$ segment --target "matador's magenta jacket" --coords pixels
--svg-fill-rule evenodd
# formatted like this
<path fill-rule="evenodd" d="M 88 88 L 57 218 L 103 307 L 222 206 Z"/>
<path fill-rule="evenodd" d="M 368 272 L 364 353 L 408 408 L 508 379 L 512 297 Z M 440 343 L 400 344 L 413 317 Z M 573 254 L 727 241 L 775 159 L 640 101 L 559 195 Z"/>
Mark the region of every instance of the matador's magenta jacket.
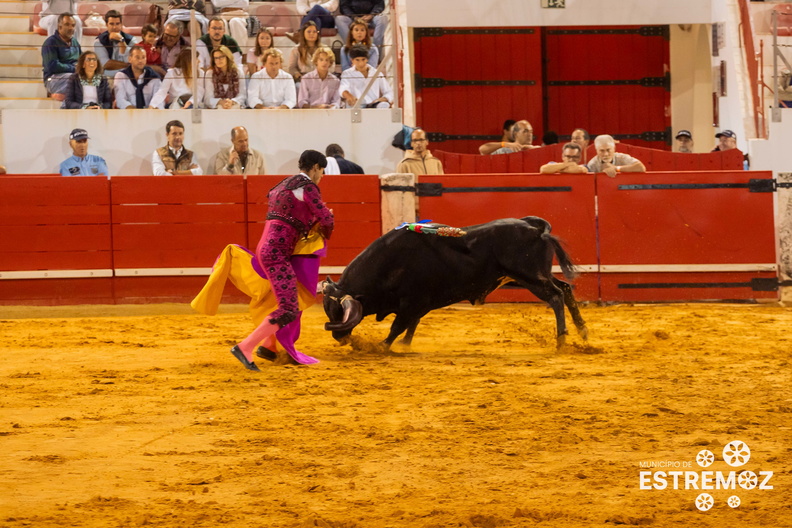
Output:
<path fill-rule="evenodd" d="M 320 232 L 324 238 L 329 239 L 334 228 L 334 216 L 323 201 L 318 186 L 306 175 L 302 173 L 285 179 L 271 189 L 268 195 L 269 205 L 267 219 L 281 220 L 295 228 L 305 238 L 314 224 L 318 222 Z"/>

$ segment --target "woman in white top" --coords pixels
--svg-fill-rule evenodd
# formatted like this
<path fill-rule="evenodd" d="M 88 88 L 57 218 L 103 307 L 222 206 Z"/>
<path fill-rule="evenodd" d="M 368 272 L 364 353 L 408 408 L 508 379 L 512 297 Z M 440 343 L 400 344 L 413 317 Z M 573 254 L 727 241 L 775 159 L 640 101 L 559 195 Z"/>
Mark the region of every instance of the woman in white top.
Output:
<path fill-rule="evenodd" d="M 192 76 L 191 49 L 185 46 L 180 52 L 175 62 L 174 67 L 168 70 L 157 93 L 151 98 L 149 108 L 162 108 L 167 97 L 170 102 L 169 109 L 178 109 L 182 108 L 187 109 L 193 107 L 195 98 L 192 93 Z M 199 96 L 198 100 L 200 101 L 200 93 L 201 85 L 198 81 Z"/>
<path fill-rule="evenodd" d="M 266 28 L 261 28 L 256 36 L 255 45 L 248 51 L 246 59 L 247 72 L 249 76 L 257 72 L 262 69 L 263 65 L 262 55 L 265 50 L 274 47 L 274 38 L 271 31 Z"/>
<path fill-rule="evenodd" d="M 245 74 L 243 69 L 234 63 L 233 55 L 228 47 L 222 45 L 212 51 L 211 60 L 211 66 L 205 73 L 203 84 L 203 90 L 204 94 L 203 101 L 206 108 L 228 109 L 245 107 L 247 90 Z"/>
<path fill-rule="evenodd" d="M 312 60 L 313 55 L 320 44 L 319 35 L 316 23 L 312 21 L 308 21 L 303 26 L 300 32 L 299 42 L 298 46 L 292 49 L 287 70 L 293 77 L 298 83 L 303 74 L 313 71 L 314 67 Z"/>

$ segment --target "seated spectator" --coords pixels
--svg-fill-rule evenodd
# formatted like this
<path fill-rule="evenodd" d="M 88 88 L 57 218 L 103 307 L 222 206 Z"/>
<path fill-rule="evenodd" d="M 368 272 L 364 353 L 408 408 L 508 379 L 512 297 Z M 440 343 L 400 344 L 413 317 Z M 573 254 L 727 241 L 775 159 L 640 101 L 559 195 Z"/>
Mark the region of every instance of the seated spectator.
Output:
<path fill-rule="evenodd" d="M 205 4 L 204 0 L 169 0 L 168 13 L 165 24 L 176 21 L 180 21 L 188 24 L 190 20 L 190 11 L 195 11 L 195 17 L 201 27 L 201 32 L 206 34 L 208 26 L 208 21 L 205 15 Z"/>
<path fill-rule="evenodd" d="M 282 54 L 277 48 L 271 48 L 264 51 L 264 68 L 251 76 L 248 86 L 248 106 L 257 109 L 286 109 L 293 108 L 296 104 L 296 90 L 293 77 L 281 68 L 283 59 Z"/>
<path fill-rule="evenodd" d="M 254 149 L 249 148 L 249 136 L 246 128 L 242 126 L 238 126 L 231 129 L 231 137 L 232 147 L 229 149 L 221 149 L 215 159 L 215 173 L 219 175 L 244 174 L 245 175 L 258 175 L 265 174 L 265 165 L 264 158 L 260 152 Z"/>
<path fill-rule="evenodd" d="M 352 65 L 349 56 L 349 51 L 355 44 L 365 46 L 368 50 L 368 64 L 375 68 L 379 65 L 379 52 L 377 47 L 373 46 L 369 34 L 367 23 L 360 19 L 356 19 L 351 25 L 347 40 L 341 51 L 341 61 L 342 71 L 349 69 Z"/>
<path fill-rule="evenodd" d="M 182 49 L 190 45 L 182 35 L 184 30 L 184 26 L 181 22 L 175 21 L 176 22 L 166 23 L 163 29 L 163 35 L 156 41 L 156 46 L 160 53 L 161 57 L 161 61 L 160 66 L 155 65 L 151 67 L 162 76 L 167 69 L 174 67 L 177 59 Z"/>
<path fill-rule="evenodd" d="M 235 64 L 230 49 L 223 45 L 212 51 L 212 65 L 205 73 L 203 85 L 204 96 L 203 100 L 205 108 L 230 109 L 245 108 L 247 97 L 246 79 L 243 68 Z"/>
<path fill-rule="evenodd" d="M 323 28 L 335 28 L 335 21 L 332 14 L 338 7 L 338 0 L 296 0 L 296 9 L 299 15 L 303 16 L 299 26 L 303 27 L 307 22 L 311 21 L 315 23 L 320 33 Z"/>
<path fill-rule="evenodd" d="M 589 161 L 587 165 L 588 171 L 595 173 L 602 172 L 606 174 L 610 177 L 615 177 L 617 173 L 626 172 L 646 172 L 646 169 L 642 162 L 628 155 L 615 152 L 615 141 L 613 137 L 609 135 L 601 135 L 596 137 L 594 143 L 597 153 L 596 157 Z"/>
<path fill-rule="evenodd" d="M 331 49 L 325 46 L 320 46 L 314 53 L 312 61 L 316 69 L 304 75 L 300 84 L 298 94 L 298 108 L 308 108 L 321 109 L 338 108 L 340 101 L 340 80 L 330 72 L 335 64 L 335 56 Z"/>
<path fill-rule="evenodd" d="M 714 135 L 718 140 L 718 144 L 711 152 L 724 151 L 731 150 L 737 148 L 736 144 L 736 140 L 737 136 L 733 131 L 729 130 L 724 130 Z"/>
<path fill-rule="evenodd" d="M 160 51 L 157 45 L 158 32 L 157 27 L 152 24 L 147 24 L 141 28 L 141 41 L 139 44 L 146 50 L 147 58 L 147 65 L 151 67 L 160 74 L 160 71 L 153 67 L 158 66 L 162 72 L 160 76 L 164 76 L 165 70 L 161 68 L 162 63 L 162 59 Z"/>
<path fill-rule="evenodd" d="M 114 78 L 114 89 L 117 108 L 122 109 L 143 109 L 149 107 L 154 94 L 158 91 L 161 85 L 160 77 L 154 70 L 146 65 L 146 51 L 141 47 L 135 44 L 129 54 L 130 65 L 116 74 Z M 163 108 L 161 105 L 156 108 Z"/>
<path fill-rule="evenodd" d="M 61 176 L 109 176 L 109 172 L 105 160 L 97 155 L 88 155 L 88 141 L 89 137 L 87 131 L 83 129 L 73 129 L 69 136 L 69 143 L 73 151 L 73 155 L 61 163 L 59 169 Z"/>
<path fill-rule="evenodd" d="M 287 71 L 293 76 L 295 82 L 299 82 L 302 76 L 315 68 L 312 59 L 315 52 L 320 44 L 319 34 L 315 22 L 309 21 L 299 31 L 298 46 L 291 49 Z"/>
<path fill-rule="evenodd" d="M 249 0 L 211 0 L 215 14 L 219 14 L 226 26 L 225 33 L 229 34 L 239 45 L 246 46 L 248 38 L 248 18 Z"/>
<path fill-rule="evenodd" d="M 64 108 L 71 109 L 112 109 L 113 95 L 108 80 L 103 74 L 103 70 L 96 54 L 92 51 L 83 52 L 77 62 L 75 73 L 71 77 L 67 85 L 64 103 Z"/>
<path fill-rule="evenodd" d="M 224 34 L 225 28 L 222 18 L 214 17 L 209 21 L 209 32 L 198 39 L 196 46 L 196 50 L 198 57 L 199 66 L 204 70 L 210 69 L 211 63 L 211 52 L 217 49 L 221 46 L 225 46 L 230 49 L 233 55 L 234 62 L 238 65 L 242 65 L 242 53 L 237 41 L 228 35 Z"/>
<path fill-rule="evenodd" d="M 676 151 L 680 153 L 693 153 L 693 145 L 694 145 L 691 132 L 687 130 L 680 130 L 675 137 L 676 145 Z"/>
<path fill-rule="evenodd" d="M 362 168 L 357 164 L 344 158 L 344 150 L 337 144 L 331 144 L 326 147 L 326 156 L 328 159 L 333 158 L 336 162 L 339 168 L 339 174 L 365 174 Z"/>
<path fill-rule="evenodd" d="M 590 140 L 590 136 L 588 132 L 584 129 L 580 128 L 576 128 L 571 134 L 570 141 L 579 145 L 585 158 L 587 148 L 589 144 Z"/>
<path fill-rule="evenodd" d="M 546 146 L 559 143 L 559 137 L 557 133 L 553 131 L 547 131 L 543 134 L 542 141 L 542 146 Z"/>
<path fill-rule="evenodd" d="M 504 121 L 502 133 L 502 137 L 501 141 L 505 143 L 505 142 L 509 142 L 513 141 L 512 136 L 512 129 L 516 121 L 511 119 L 508 119 Z"/>
<path fill-rule="evenodd" d="M 191 55 L 191 47 L 186 47 L 181 50 L 174 67 L 168 70 L 159 88 L 149 103 L 149 108 L 156 109 L 168 108 L 173 109 L 188 109 L 193 107 L 196 100 L 201 100 L 202 82 L 197 83 L 198 98 L 193 97 L 192 90 L 192 83 L 193 77 Z"/>
<path fill-rule="evenodd" d="M 48 37 L 42 45 L 43 78 L 46 89 L 57 100 L 64 100 L 67 86 L 72 75 L 75 71 L 78 60 L 81 54 L 81 48 L 78 40 L 74 37 L 75 31 L 75 17 L 68 14 L 63 14 L 58 17 L 58 28 L 57 33 Z"/>
<path fill-rule="evenodd" d="M 48 36 L 53 36 L 59 29 L 61 21 L 60 16 L 66 14 L 72 15 L 75 23 L 74 35 L 79 43 L 82 37 L 82 20 L 77 16 L 78 10 L 77 8 L 78 0 L 42 0 L 42 10 L 39 14 L 39 27 L 46 30 Z"/>
<path fill-rule="evenodd" d="M 540 147 L 532 146 L 533 136 L 533 129 L 531 124 L 526 120 L 520 120 L 515 123 L 512 128 L 511 142 L 502 141 L 485 143 L 479 147 L 479 153 L 483 155 L 498 154 L 507 154 Z"/>
<path fill-rule="evenodd" d="M 570 142 L 565 144 L 562 150 L 562 163 L 552 162 L 541 166 L 539 172 L 542 174 L 557 174 L 559 173 L 574 174 L 588 173 L 588 168 L 584 165 L 580 164 L 582 159 L 582 151 L 580 147 L 577 143 Z"/>
<path fill-rule="evenodd" d="M 256 36 L 255 43 L 253 47 L 249 49 L 246 59 L 246 63 L 248 74 L 251 75 L 259 71 L 263 68 L 263 61 L 262 57 L 264 50 L 274 47 L 274 38 L 272 32 L 266 28 L 261 28 Z"/>
<path fill-rule="evenodd" d="M 107 31 L 101 33 L 95 38 L 94 49 L 104 70 L 108 76 L 111 76 L 129 65 L 128 60 L 128 56 L 132 46 L 138 43 L 139 39 L 123 31 L 122 14 L 115 10 L 111 10 L 106 13 L 104 17 L 107 27 Z"/>
<path fill-rule="evenodd" d="M 166 146 L 156 149 L 152 156 L 152 171 L 154 175 L 202 175 L 203 173 L 201 168 L 194 153 L 183 146 L 184 134 L 184 124 L 176 119 L 167 123 L 166 127 L 167 141 Z"/>
<path fill-rule="evenodd" d="M 437 157 L 433 157 L 428 149 L 428 141 L 425 131 L 417 127 L 411 134 L 411 143 L 412 149 L 406 151 L 404 159 L 397 165 L 396 173 L 411 173 L 415 175 L 440 175 L 444 174 L 442 163 Z"/>
<path fill-rule="evenodd" d="M 388 19 L 383 13 L 385 6 L 384 0 L 340 0 L 340 15 L 336 17 L 335 21 L 339 36 L 343 42 L 347 42 L 350 25 L 355 18 L 360 18 L 370 27 L 374 27 L 374 45 L 380 48 L 383 44 L 384 36 L 388 23 Z"/>
<path fill-rule="evenodd" d="M 0 165 L 0 175 L 4 175 L 7 174 L 6 167 L 2 165 Z"/>
<path fill-rule="evenodd" d="M 343 71 L 339 90 L 343 99 L 348 107 L 353 107 L 358 101 L 368 83 L 368 78 L 375 73 L 375 69 L 368 64 L 368 51 L 363 45 L 354 45 L 350 51 L 350 57 L 353 63 L 353 67 Z M 393 98 L 393 93 L 387 80 L 381 72 L 377 79 L 361 102 L 361 106 L 365 108 L 390 108 Z"/>

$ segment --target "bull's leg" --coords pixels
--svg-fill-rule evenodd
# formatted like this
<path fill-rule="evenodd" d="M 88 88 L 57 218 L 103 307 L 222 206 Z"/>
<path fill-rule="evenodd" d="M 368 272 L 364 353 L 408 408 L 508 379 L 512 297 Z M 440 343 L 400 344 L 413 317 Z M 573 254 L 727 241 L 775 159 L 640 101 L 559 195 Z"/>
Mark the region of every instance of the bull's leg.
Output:
<path fill-rule="evenodd" d="M 420 318 L 416 319 L 401 315 L 396 315 L 396 316 L 391 326 L 389 334 L 382 343 L 385 346 L 386 350 L 390 348 L 394 340 L 406 330 L 410 329 L 414 332 L 415 328 L 420 320 Z M 412 334 L 408 335 L 412 338 Z"/>
<path fill-rule="evenodd" d="M 547 303 L 553 310 L 556 318 L 557 328 L 557 348 L 561 348 L 565 345 L 567 332 L 565 319 L 564 306 L 564 300 L 562 290 L 555 285 L 550 279 L 535 279 L 528 281 L 520 279 L 518 283 L 529 290 L 541 300 Z"/>
<path fill-rule="evenodd" d="M 588 330 L 586 324 L 581 315 L 578 304 L 573 294 L 572 288 L 570 284 L 566 282 L 553 277 L 553 283 L 560 288 L 563 293 L 564 301 L 568 309 L 580 336 L 586 341 L 588 337 Z"/>
<path fill-rule="evenodd" d="M 406 332 L 404 336 L 401 341 L 401 343 L 407 346 L 410 346 L 415 332 L 418 325 L 421 319 L 419 319 L 408 327 Z"/>

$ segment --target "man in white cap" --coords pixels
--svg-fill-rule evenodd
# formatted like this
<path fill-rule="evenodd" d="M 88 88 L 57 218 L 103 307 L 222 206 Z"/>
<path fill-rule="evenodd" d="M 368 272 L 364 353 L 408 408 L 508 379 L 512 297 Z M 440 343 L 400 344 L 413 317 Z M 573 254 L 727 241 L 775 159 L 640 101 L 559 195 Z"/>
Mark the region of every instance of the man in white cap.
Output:
<path fill-rule="evenodd" d="M 59 170 L 61 176 L 108 176 L 109 172 L 105 160 L 97 155 L 88 155 L 88 141 L 89 137 L 87 131 L 83 129 L 73 129 L 69 136 L 69 143 L 73 151 L 73 155 L 61 163 Z"/>
<path fill-rule="evenodd" d="M 719 141 L 717 146 L 713 149 L 713 152 L 730 150 L 736 148 L 736 140 L 737 136 L 733 131 L 729 130 L 724 130 L 714 135 Z"/>
<path fill-rule="evenodd" d="M 694 145 L 691 132 L 687 130 L 680 130 L 675 137 L 676 143 L 676 151 L 680 153 L 693 153 L 693 145 Z"/>

